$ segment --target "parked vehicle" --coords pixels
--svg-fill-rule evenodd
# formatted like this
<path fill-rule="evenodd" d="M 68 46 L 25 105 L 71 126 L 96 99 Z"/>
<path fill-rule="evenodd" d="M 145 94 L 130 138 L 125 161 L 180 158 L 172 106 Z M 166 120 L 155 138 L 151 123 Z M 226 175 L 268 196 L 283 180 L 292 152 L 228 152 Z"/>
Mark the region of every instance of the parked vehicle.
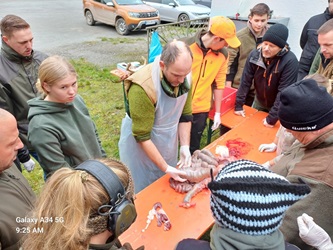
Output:
<path fill-rule="evenodd" d="M 83 0 L 84 15 L 86 19 L 87 24 L 93 26 L 97 22 L 101 22 L 110 25 L 115 26 L 117 32 L 121 35 L 126 35 L 133 31 L 137 30 L 144 29 L 149 26 L 157 25 L 160 23 L 160 19 L 158 11 L 154 8 L 142 2 L 142 0 Z"/>
<path fill-rule="evenodd" d="M 200 4 L 208 7 L 211 8 L 212 0 L 193 0 L 193 2 L 197 3 L 195 4 Z"/>
<path fill-rule="evenodd" d="M 195 19 L 208 18 L 210 14 L 211 9 L 205 6 L 196 4 L 191 0 L 144 0 L 147 4 L 155 8 L 159 11 L 161 21 L 172 22 L 177 22 L 191 20 Z"/>

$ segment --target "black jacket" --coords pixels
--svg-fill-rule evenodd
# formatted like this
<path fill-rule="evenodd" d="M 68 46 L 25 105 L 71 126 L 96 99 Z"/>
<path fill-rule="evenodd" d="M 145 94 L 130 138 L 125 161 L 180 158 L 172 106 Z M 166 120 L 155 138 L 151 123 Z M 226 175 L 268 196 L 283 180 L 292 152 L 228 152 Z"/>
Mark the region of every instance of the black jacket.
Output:
<path fill-rule="evenodd" d="M 294 53 L 290 51 L 287 47 L 281 50 L 274 58 L 270 59 L 269 65 L 264 63 L 261 51 L 261 46 L 257 49 L 253 49 L 247 59 L 243 72 L 240 85 L 237 93 L 235 107 L 235 111 L 242 110 L 244 105 L 247 93 L 248 93 L 253 82 L 255 87 L 256 97 L 260 104 L 270 110 L 266 120 L 268 124 L 273 125 L 278 121 L 278 116 L 277 114 L 280 101 L 280 92 L 286 87 L 297 81 L 298 61 Z"/>
<path fill-rule="evenodd" d="M 300 80 L 304 78 L 308 73 L 310 69 L 313 60 L 319 48 L 317 31 L 325 22 L 333 17 L 329 12 L 329 8 L 326 8 L 325 12 L 321 14 L 316 15 L 310 18 L 305 25 L 301 34 L 300 41 L 300 45 L 303 50 L 299 62 L 299 70 L 298 79 Z"/>

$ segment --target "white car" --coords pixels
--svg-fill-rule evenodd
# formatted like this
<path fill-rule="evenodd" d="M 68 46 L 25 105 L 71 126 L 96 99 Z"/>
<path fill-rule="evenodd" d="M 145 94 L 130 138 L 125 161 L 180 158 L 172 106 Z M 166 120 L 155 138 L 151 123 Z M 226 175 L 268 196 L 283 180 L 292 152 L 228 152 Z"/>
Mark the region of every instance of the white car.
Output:
<path fill-rule="evenodd" d="M 210 8 L 202 5 L 196 4 L 191 0 L 145 0 L 146 4 L 147 4 L 155 8 L 159 11 L 161 21 L 172 22 L 177 22 L 205 18 L 209 18 L 211 10 Z"/>

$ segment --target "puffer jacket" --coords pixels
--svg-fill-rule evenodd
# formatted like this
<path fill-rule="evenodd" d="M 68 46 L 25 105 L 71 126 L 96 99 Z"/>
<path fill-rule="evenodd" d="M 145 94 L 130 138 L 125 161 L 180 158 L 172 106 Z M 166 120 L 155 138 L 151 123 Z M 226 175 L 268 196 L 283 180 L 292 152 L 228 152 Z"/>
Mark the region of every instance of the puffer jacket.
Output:
<path fill-rule="evenodd" d="M 268 124 L 273 125 L 278 121 L 278 116 L 277 114 L 280 101 L 280 94 L 283 89 L 297 81 L 298 61 L 294 53 L 290 51 L 287 47 L 283 48 L 277 55 L 265 63 L 261 51 L 261 46 L 257 49 L 254 49 L 249 56 L 246 62 L 242 76 L 241 83 L 237 92 L 235 107 L 235 111 L 241 111 L 245 102 L 247 93 L 248 93 L 253 81 L 256 93 L 256 97 L 260 104 L 270 110 L 266 120 Z"/>
<path fill-rule="evenodd" d="M 290 207 L 286 212 L 282 225 L 280 229 L 284 235 L 286 241 L 296 245 L 303 250 L 313 250 L 317 248 L 308 246 L 299 236 L 299 232 L 296 218 L 304 213 L 306 213 L 312 217 L 316 223 L 320 226 L 333 238 L 333 229 L 332 225 L 333 219 L 332 207 L 333 201 L 333 162 L 332 158 L 333 152 L 333 128 L 331 130 L 322 135 L 305 145 L 299 142 L 294 143 L 289 150 L 284 153 L 283 157 L 279 160 L 275 166 L 271 167 L 272 171 L 285 177 L 292 183 L 299 183 L 304 182 L 310 186 L 311 190 L 310 194 Z"/>
<path fill-rule="evenodd" d="M 27 137 L 28 129 L 28 122 L 27 117 L 29 108 L 27 101 L 38 96 L 38 92 L 36 88 L 36 84 L 38 77 L 38 70 L 41 63 L 48 55 L 38 51 L 33 51 L 30 57 L 24 57 L 20 55 L 15 51 L 9 47 L 6 43 L 2 41 L 0 60 L 0 107 L 8 111 L 13 114 L 17 121 L 20 134 L 20 138 L 24 144 L 28 147 L 29 150 L 32 150 L 32 147 L 28 141 Z"/>
<path fill-rule="evenodd" d="M 300 45 L 303 50 L 299 62 L 299 67 L 298 80 L 303 79 L 309 73 L 311 66 L 313 60 L 319 48 L 317 31 L 320 27 L 320 26 L 333 17 L 329 12 L 329 8 L 325 8 L 327 9 L 322 13 L 314 16 L 309 19 L 305 25 L 302 31 L 300 39 Z"/>

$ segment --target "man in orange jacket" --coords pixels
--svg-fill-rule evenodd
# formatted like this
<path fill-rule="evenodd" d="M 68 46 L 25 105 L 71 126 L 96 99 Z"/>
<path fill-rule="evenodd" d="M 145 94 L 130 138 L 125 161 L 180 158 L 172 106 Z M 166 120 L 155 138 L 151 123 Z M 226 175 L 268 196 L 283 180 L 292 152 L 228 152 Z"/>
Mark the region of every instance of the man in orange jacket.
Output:
<path fill-rule="evenodd" d="M 224 86 L 225 86 L 226 76 L 228 64 L 228 53 L 227 46 L 234 47 L 239 47 L 241 43 L 236 36 L 236 27 L 231 19 L 221 16 L 215 16 L 210 19 L 209 30 L 201 30 L 193 37 L 187 40 L 186 43 L 190 45 L 190 48 L 193 54 L 192 75 L 192 83 L 191 87 L 192 99 L 192 106 L 193 120 L 191 132 L 190 151 L 191 153 L 200 148 L 200 142 L 202 134 L 206 126 L 209 111 L 211 107 L 213 97 L 216 112 L 214 118 L 214 123 L 211 130 L 218 128 L 221 122 L 220 115 L 220 110 Z"/>

